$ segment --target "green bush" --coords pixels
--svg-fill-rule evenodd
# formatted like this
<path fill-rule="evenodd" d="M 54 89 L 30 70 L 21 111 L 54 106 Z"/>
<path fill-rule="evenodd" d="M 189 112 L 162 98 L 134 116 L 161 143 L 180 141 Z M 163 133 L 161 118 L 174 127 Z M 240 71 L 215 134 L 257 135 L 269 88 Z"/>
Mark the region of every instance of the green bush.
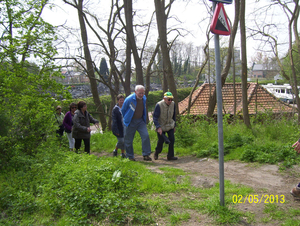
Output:
<path fill-rule="evenodd" d="M 245 149 L 240 159 L 243 161 L 250 162 L 255 162 L 264 163 L 275 164 L 282 161 L 285 166 L 289 167 L 293 164 L 294 164 L 300 159 L 296 152 L 295 152 L 291 146 L 287 145 L 282 146 L 271 143 L 266 142 L 266 143 L 259 145 L 258 144 L 248 145 Z"/>
<path fill-rule="evenodd" d="M 237 148 L 252 142 L 253 141 L 253 137 L 243 136 L 238 133 L 235 133 L 231 135 L 227 135 L 224 140 L 223 147 L 224 145 L 224 156 L 228 154 L 233 150 Z M 200 158 L 207 157 L 218 158 L 219 154 L 219 150 L 218 148 L 219 144 L 218 141 L 214 141 L 216 142 L 212 142 L 208 148 L 209 149 L 200 149 L 200 150 L 196 152 L 196 156 Z"/>
<path fill-rule="evenodd" d="M 244 152 L 243 152 L 241 157 L 240 160 L 248 162 L 254 162 L 256 160 L 257 156 L 258 155 L 256 151 L 250 148 L 245 148 Z"/>
<path fill-rule="evenodd" d="M 140 224 L 145 224 L 152 223 L 151 217 L 144 213 L 148 208 L 143 199 L 139 197 L 139 188 L 138 184 L 142 182 L 143 178 L 142 172 L 144 168 L 133 163 L 126 159 L 122 160 L 119 158 L 98 158 L 92 155 L 80 154 L 47 148 L 47 151 L 42 151 L 33 159 L 25 155 L 23 158 L 17 158 L 11 162 L 27 165 L 19 170 L 8 169 L 0 178 L 1 185 L 0 194 L 0 211 L 6 216 L 5 223 L 10 221 L 18 225 L 27 225 L 28 218 L 35 225 L 41 224 L 41 216 L 43 216 L 43 225 L 53 224 L 53 221 L 63 221 L 65 225 L 83 225 L 90 224 L 94 221 L 100 222 L 105 220 L 117 225 L 122 224 L 126 224 L 129 220 L 133 223 Z"/>
<path fill-rule="evenodd" d="M 195 143 L 196 139 L 194 132 L 194 128 L 192 124 L 191 125 L 190 120 L 188 116 L 184 116 L 180 118 L 180 122 L 176 124 L 176 138 L 175 136 L 176 141 L 176 145 L 182 147 L 191 147 Z"/>

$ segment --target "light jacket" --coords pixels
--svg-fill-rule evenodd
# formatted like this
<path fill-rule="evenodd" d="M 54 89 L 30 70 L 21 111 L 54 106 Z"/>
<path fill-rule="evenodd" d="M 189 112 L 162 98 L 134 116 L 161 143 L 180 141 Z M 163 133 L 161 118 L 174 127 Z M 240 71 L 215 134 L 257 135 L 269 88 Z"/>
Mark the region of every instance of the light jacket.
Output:
<path fill-rule="evenodd" d="M 161 128 L 163 132 L 165 132 L 175 128 L 176 124 L 176 112 L 175 103 L 172 101 L 170 105 L 167 105 L 164 100 L 162 100 L 156 104 L 153 114 L 153 121 L 156 128 L 156 129 Z"/>
<path fill-rule="evenodd" d="M 58 126 L 61 126 L 63 124 L 63 120 L 65 115 L 61 112 L 61 114 L 59 115 L 55 113 L 56 123 L 57 121 Z"/>
<path fill-rule="evenodd" d="M 127 128 L 128 127 L 133 117 L 136 107 L 137 102 L 136 98 L 136 94 L 134 93 L 126 97 L 121 110 L 122 111 L 124 124 Z M 146 97 L 144 94 L 143 99 L 143 109 L 144 107 L 143 114 L 143 119 L 146 124 Z"/>
<path fill-rule="evenodd" d="M 90 123 L 99 123 L 99 121 L 93 118 L 86 110 L 84 114 L 83 114 L 81 110 L 76 110 L 73 119 L 73 124 L 72 137 L 76 139 L 86 139 L 90 138 L 90 132 L 87 131 L 88 127 L 90 127 Z"/>

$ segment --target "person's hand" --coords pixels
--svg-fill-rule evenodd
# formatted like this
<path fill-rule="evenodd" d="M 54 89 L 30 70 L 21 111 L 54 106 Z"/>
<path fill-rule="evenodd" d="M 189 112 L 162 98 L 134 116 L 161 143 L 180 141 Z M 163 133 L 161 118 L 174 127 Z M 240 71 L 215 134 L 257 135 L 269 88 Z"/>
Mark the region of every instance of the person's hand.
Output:
<path fill-rule="evenodd" d="M 97 128 L 99 128 L 99 123 L 96 123 L 95 126 Z"/>
<path fill-rule="evenodd" d="M 91 132 L 91 128 L 89 126 L 87 129 L 87 132 Z"/>
<path fill-rule="evenodd" d="M 161 136 L 162 134 L 162 130 L 160 126 L 157 130 L 157 131 Z"/>
<path fill-rule="evenodd" d="M 174 127 L 174 134 L 176 131 L 176 127 Z"/>
<path fill-rule="evenodd" d="M 300 144 L 298 140 L 297 142 L 296 142 L 291 146 L 295 148 L 293 149 L 298 152 L 296 153 L 300 153 Z"/>

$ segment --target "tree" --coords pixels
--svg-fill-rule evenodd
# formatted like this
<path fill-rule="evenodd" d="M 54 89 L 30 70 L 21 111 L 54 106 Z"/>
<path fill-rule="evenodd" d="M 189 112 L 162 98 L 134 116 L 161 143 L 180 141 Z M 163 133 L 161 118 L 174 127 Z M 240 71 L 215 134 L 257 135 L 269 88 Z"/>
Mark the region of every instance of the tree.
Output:
<path fill-rule="evenodd" d="M 133 54 L 136 68 L 136 83 L 142 85 L 144 85 L 143 76 L 143 72 L 141 60 L 141 57 L 139 56 L 136 44 L 136 41 L 133 30 L 133 24 L 132 17 L 133 19 L 132 8 L 132 0 L 124 0 L 125 17 L 126 21 L 126 26 L 127 43 L 128 41 L 130 42 L 126 44 L 131 48 Z M 131 55 L 131 54 L 127 56 L 127 59 L 132 56 Z"/>
<path fill-rule="evenodd" d="M 101 58 L 100 67 L 100 72 L 99 70 L 100 75 L 102 75 L 104 79 L 105 80 L 107 81 L 108 80 L 109 72 L 109 71 L 105 58 Z"/>
<path fill-rule="evenodd" d="M 278 24 L 274 24 L 270 23 L 261 25 L 256 22 L 256 28 L 251 29 L 253 38 L 257 36 L 262 38 L 259 40 L 263 40 L 264 46 L 270 46 L 271 50 L 275 57 L 280 68 L 281 75 L 286 79 L 287 79 L 292 86 L 298 108 L 298 122 L 300 125 L 300 105 L 299 92 L 297 86 L 297 77 L 296 66 L 294 58 L 294 50 L 297 50 L 299 56 L 300 45 L 299 36 L 297 28 L 297 22 L 299 18 L 299 1 L 295 1 L 289 2 L 277 0 L 270 6 L 275 7 L 280 6 L 280 8 L 287 17 L 287 21 L 282 21 L 287 24 L 287 31 L 283 31 L 288 34 L 288 50 L 287 59 L 289 60 L 288 67 L 283 66 L 281 58 L 279 54 L 278 48 L 281 44 L 278 40 L 278 38 L 272 33 L 276 33 L 273 29 L 276 28 L 276 32 L 283 32 L 282 30 L 278 31 Z M 293 36 L 294 34 L 295 46 L 293 48 Z M 266 8 L 270 8 L 269 4 Z"/>
<path fill-rule="evenodd" d="M 1 24 L 3 28 L 0 41 L 0 100 L 3 111 L 0 128 L 7 132 L 0 135 L 0 157 L 1 161 L 8 160 L 14 155 L 31 154 L 35 154 L 35 148 L 43 142 L 46 136 L 49 140 L 55 129 L 54 124 L 54 106 L 58 104 L 60 99 L 67 97 L 67 93 L 61 84 L 56 83 L 53 76 L 61 76 L 58 69 L 54 64 L 53 58 L 57 52 L 53 43 L 56 38 L 54 28 L 43 20 L 41 16 L 44 8 L 49 1 L 35 1 L 24 0 L 20 1 L 0 1 L 0 7 L 2 20 Z"/>
<path fill-rule="evenodd" d="M 81 32 L 81 35 L 83 44 L 85 60 L 86 61 L 88 77 L 90 78 L 90 81 L 91 89 L 95 105 L 96 105 L 96 109 L 100 112 L 100 121 L 102 129 L 103 130 L 105 130 L 107 125 L 106 119 L 104 114 L 104 110 L 101 102 L 99 96 L 97 89 L 97 84 L 95 78 L 94 68 L 88 44 L 88 38 L 87 33 L 84 16 L 83 9 L 83 0 L 78 0 L 78 3 L 75 3 L 76 7 L 78 11 L 78 15 Z"/>
<path fill-rule="evenodd" d="M 241 41 L 242 69 L 242 92 L 243 118 L 244 122 L 247 127 L 250 127 L 250 121 L 248 107 L 248 97 L 247 93 L 248 89 L 247 78 L 247 63 L 246 44 L 246 36 L 245 17 L 245 4 L 246 6 L 245 0 L 241 0 L 240 9 L 240 29 Z"/>
<path fill-rule="evenodd" d="M 164 71 L 166 74 L 167 82 L 168 86 L 174 97 L 174 99 L 176 106 L 176 114 L 178 114 L 178 100 L 176 86 L 173 73 L 172 68 L 169 52 L 167 38 L 167 18 L 171 8 L 171 6 L 174 1 L 175 0 L 170 0 L 169 4 L 165 7 L 165 1 L 163 0 L 155 0 L 156 17 L 158 30 L 160 46 L 161 48 L 163 60 L 163 65 Z M 164 11 L 167 10 L 167 13 Z"/>

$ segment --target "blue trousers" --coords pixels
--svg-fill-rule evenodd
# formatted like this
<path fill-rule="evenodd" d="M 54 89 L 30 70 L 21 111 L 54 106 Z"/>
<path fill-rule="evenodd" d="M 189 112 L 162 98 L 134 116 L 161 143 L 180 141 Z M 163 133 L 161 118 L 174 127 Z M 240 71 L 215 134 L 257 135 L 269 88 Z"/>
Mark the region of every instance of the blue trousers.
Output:
<path fill-rule="evenodd" d="M 132 119 L 128 127 L 125 126 L 124 129 L 125 134 L 124 138 L 124 142 L 126 153 L 126 157 L 131 159 L 134 158 L 133 141 L 136 131 L 138 131 L 140 135 L 142 142 L 142 154 L 143 156 L 150 155 L 151 153 L 151 149 L 150 140 L 146 124 L 143 120 L 142 118 L 138 119 Z"/>

